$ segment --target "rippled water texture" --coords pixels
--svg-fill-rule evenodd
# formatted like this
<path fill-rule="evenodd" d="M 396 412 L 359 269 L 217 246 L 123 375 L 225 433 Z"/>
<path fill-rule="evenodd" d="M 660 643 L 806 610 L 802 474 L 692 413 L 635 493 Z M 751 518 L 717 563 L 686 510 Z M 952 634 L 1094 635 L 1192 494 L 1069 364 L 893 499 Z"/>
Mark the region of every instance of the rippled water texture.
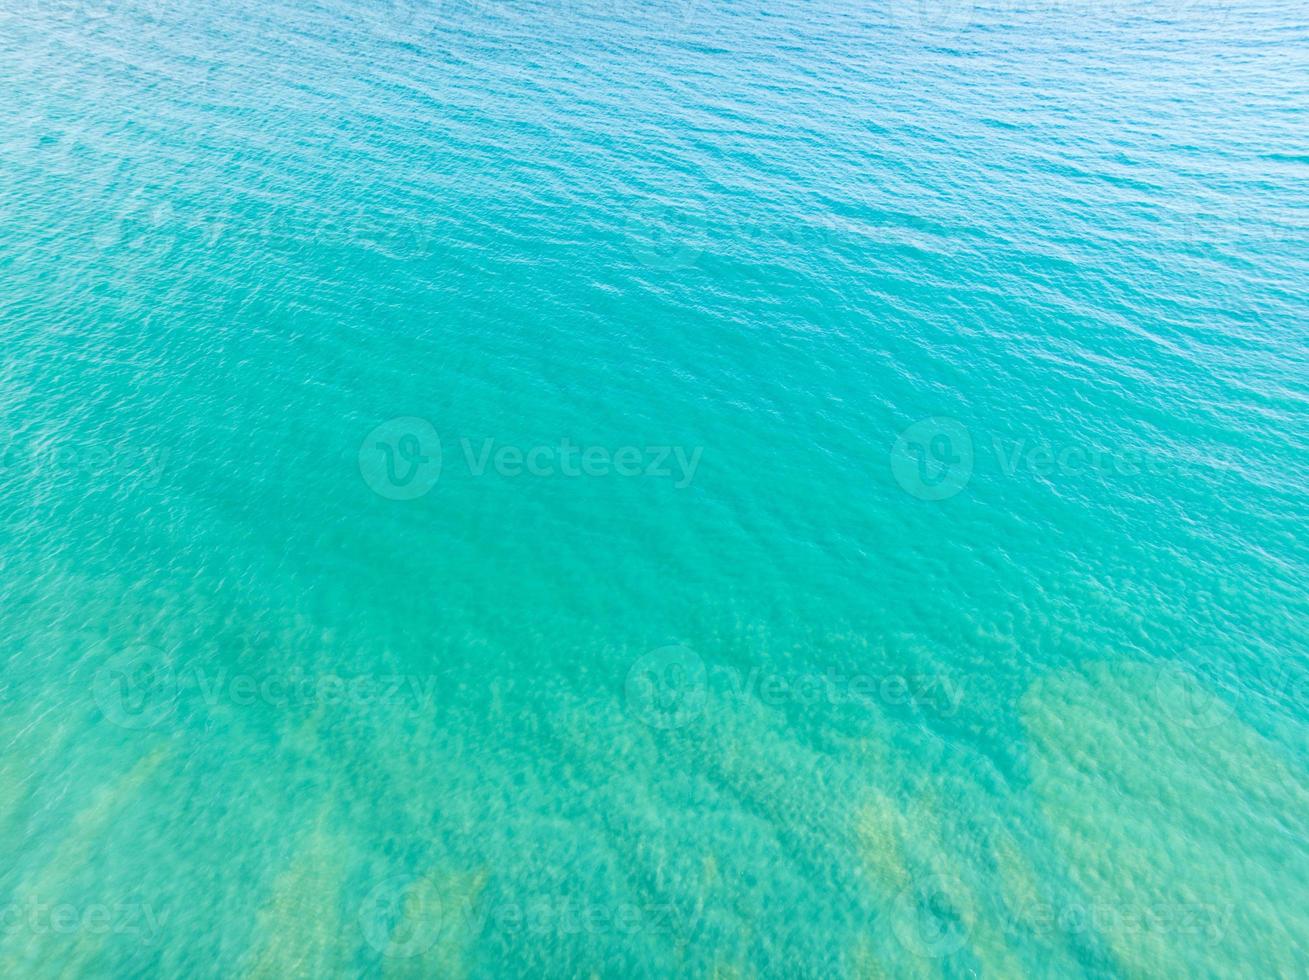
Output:
<path fill-rule="evenodd" d="M 1305 522 L 1309 467 L 1309 17 L 1301 3 L 1253 0 L 869 0 L 343 0 L 165 4 L 131 0 L 12 0 L 0 19 L 0 977 L 1300 976 L 1309 957 L 1309 621 Z"/>

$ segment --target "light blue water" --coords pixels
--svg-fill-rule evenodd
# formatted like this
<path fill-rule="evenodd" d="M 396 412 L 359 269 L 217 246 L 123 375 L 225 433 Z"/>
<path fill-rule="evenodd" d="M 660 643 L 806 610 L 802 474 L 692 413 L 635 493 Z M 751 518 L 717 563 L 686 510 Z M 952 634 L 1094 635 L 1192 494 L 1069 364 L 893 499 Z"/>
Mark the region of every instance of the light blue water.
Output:
<path fill-rule="evenodd" d="M 0 976 L 1293 976 L 1309 960 L 1309 661 L 1304 522 L 1309 478 L 1309 17 L 1293 2 L 806 3 L 795 0 L 585 0 L 179 4 L 11 2 L 0 20 Z"/>

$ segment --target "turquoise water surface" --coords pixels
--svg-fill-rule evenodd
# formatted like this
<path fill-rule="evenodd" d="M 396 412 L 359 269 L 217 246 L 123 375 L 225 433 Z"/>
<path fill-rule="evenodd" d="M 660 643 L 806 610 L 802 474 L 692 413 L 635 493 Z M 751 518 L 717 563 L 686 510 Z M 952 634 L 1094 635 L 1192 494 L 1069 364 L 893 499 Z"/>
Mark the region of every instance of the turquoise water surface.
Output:
<path fill-rule="evenodd" d="M 11 0 L 0 19 L 0 977 L 1293 977 L 1309 959 L 1309 13 L 1291 0 L 233 0 Z"/>

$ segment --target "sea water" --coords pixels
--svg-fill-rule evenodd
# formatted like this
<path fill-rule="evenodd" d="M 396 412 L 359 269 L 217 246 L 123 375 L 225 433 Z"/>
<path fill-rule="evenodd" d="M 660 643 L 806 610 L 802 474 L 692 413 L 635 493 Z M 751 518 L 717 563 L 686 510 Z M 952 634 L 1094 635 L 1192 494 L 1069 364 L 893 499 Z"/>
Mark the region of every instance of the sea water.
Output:
<path fill-rule="evenodd" d="M 271 0 L 11 0 L 0 14 L 0 969 L 4 977 L 1295 976 L 1309 956 L 1309 661 L 1305 521 L 1309 472 L 1309 20 L 1301 3 L 1254 0 Z"/>

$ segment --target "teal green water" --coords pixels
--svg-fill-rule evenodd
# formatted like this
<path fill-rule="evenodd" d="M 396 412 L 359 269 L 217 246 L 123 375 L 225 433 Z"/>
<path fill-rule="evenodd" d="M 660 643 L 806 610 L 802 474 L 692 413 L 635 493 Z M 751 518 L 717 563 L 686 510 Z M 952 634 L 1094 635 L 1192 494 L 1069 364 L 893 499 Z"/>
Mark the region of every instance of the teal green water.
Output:
<path fill-rule="evenodd" d="M 808 3 L 797 0 L 524 0 L 42 3 L 15 0 L 0 13 L 0 969 L 3 977 L 1297 976 L 1309 960 L 1309 547 L 1309 19 L 1295 2 Z"/>

